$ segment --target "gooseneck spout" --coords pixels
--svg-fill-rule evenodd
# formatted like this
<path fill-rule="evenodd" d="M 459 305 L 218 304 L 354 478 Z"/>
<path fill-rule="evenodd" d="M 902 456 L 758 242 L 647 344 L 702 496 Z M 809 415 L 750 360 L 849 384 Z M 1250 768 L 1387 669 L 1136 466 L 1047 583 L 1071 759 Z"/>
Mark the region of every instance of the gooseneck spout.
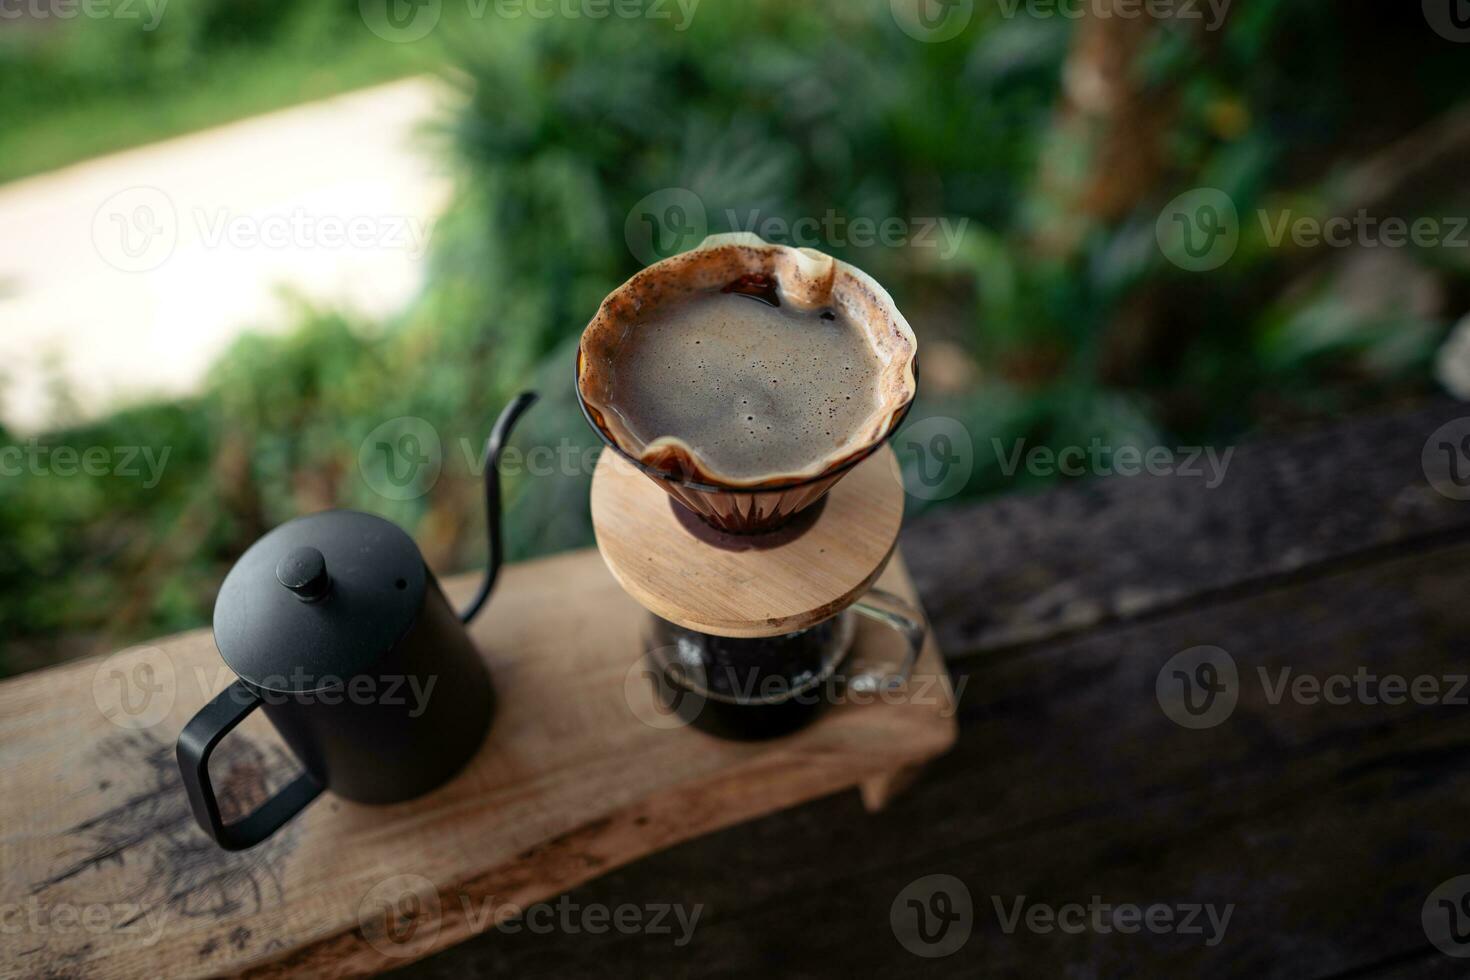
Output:
<path fill-rule="evenodd" d="M 460 615 L 461 621 L 468 623 L 481 611 L 495 584 L 503 558 L 502 508 L 499 469 L 499 459 L 512 429 L 519 418 L 539 397 L 533 392 L 523 392 L 507 405 L 498 418 L 487 440 L 484 461 L 485 470 L 484 477 L 486 512 L 486 530 L 488 541 L 488 565 L 477 593 Z"/>

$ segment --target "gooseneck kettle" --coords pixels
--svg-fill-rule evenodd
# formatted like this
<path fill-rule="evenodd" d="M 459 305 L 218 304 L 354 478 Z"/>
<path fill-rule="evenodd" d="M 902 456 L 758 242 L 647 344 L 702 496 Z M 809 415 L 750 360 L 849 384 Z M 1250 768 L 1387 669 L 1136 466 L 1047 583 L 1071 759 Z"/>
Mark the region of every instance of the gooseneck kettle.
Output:
<path fill-rule="evenodd" d="M 226 850 L 248 849 L 269 837 L 326 789 L 349 800 L 371 804 L 393 803 L 419 796 L 449 780 L 476 753 L 490 725 L 495 702 L 491 678 L 466 629 L 490 596 L 503 559 L 498 461 L 512 427 L 537 396 L 523 392 L 502 411 L 487 441 L 484 480 L 488 564 L 478 591 L 463 610 L 453 611 L 413 539 L 394 523 L 362 512 L 335 510 L 299 517 L 272 530 L 251 546 L 228 573 L 217 596 L 213 619 L 214 639 L 223 661 L 238 677 L 189 721 L 178 738 L 177 758 L 192 811 L 201 828 Z M 258 808 L 226 824 L 207 764 L 222 739 L 259 707 L 303 765 L 303 771 Z"/>

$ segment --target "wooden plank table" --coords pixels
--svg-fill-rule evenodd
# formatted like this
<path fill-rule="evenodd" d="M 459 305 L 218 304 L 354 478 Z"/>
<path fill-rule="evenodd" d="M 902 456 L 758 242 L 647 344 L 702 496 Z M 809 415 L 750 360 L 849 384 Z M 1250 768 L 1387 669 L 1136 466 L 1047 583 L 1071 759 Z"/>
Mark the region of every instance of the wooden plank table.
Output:
<path fill-rule="evenodd" d="M 1470 875 L 1470 778 L 1460 764 L 1470 740 L 1469 688 L 1452 697 L 1457 677 L 1469 672 L 1470 505 L 1434 491 L 1421 458 L 1432 432 L 1470 410 L 1445 402 L 1237 450 L 1219 487 L 1188 477 L 1109 478 L 936 514 L 908 523 L 901 545 L 959 694 L 959 743 L 879 813 L 867 812 L 854 793 L 832 795 L 654 852 L 521 910 L 518 920 L 461 930 L 465 941 L 401 968 L 405 976 L 733 976 L 773 970 L 799 976 L 962 976 L 1463 977 L 1468 961 L 1449 956 L 1444 900 L 1459 902 L 1458 875 Z M 1202 646 L 1224 650 L 1236 671 L 1207 727 L 1184 727 L 1177 655 Z M 1361 674 L 1438 682 L 1436 697 L 1390 704 L 1340 686 Z M 1278 688 L 1283 676 L 1326 684 L 1342 703 Z M 496 886 L 494 899 L 521 907 L 527 895 Z M 287 903 L 264 881 L 260 902 Z"/>
<path fill-rule="evenodd" d="M 831 690 L 831 703 L 812 724 L 786 738 L 753 743 L 719 740 L 684 725 L 702 704 L 682 698 L 677 713 L 658 701 L 641 654 L 646 613 L 621 591 L 595 550 L 583 550 L 510 566 L 471 633 L 495 680 L 499 704 L 487 742 L 454 779 L 420 798 L 388 806 L 357 805 L 328 793 L 263 844 L 231 853 L 216 847 L 193 822 L 174 757 L 174 740 L 188 717 L 232 680 L 206 629 L 15 679 L 0 688 L 0 976 L 155 977 L 364 975 L 423 957 L 655 850 L 828 794 L 855 787 L 871 809 L 883 807 L 917 767 L 954 744 L 956 725 L 948 675 L 930 635 L 902 689 L 875 692 Z M 254 715 L 221 743 L 212 774 L 227 822 L 250 810 L 294 776 L 299 766 L 266 720 Z M 902 635 L 866 618 L 856 624 L 852 662 L 887 673 L 910 654 Z M 878 579 L 887 589 L 913 598 L 901 558 L 893 559 Z M 452 601 L 461 606 L 479 582 L 473 575 L 445 583 Z M 679 922 L 654 911 L 666 928 Z"/>
<path fill-rule="evenodd" d="M 655 854 L 569 893 L 578 907 L 681 903 L 703 906 L 693 937 L 570 928 L 481 935 L 403 970 L 414 976 L 738 976 L 773 969 L 799 976 L 1463 977 L 1470 961 L 1449 957 L 1429 941 L 1422 914 L 1437 886 L 1470 871 L 1469 707 L 1446 702 L 1456 675 L 1470 673 L 1470 504 L 1441 496 L 1427 483 L 1420 455 L 1433 431 L 1470 409 L 1448 402 L 1237 450 L 1220 487 L 1183 477 L 1110 478 L 912 520 L 901 542 L 960 691 L 960 743 L 885 811 L 870 816 L 850 796 L 834 796 Z M 1161 904 L 1234 906 L 1222 938 L 1178 932 L 1004 929 L 994 903 L 1010 914 L 1019 895 L 1031 906 Z M 1165 715 L 1157 694 L 1159 672 L 1175 654 L 1200 644 L 1222 647 L 1235 660 L 1240 680 L 1234 713 L 1213 728 L 1185 729 Z M 1445 679 L 1438 704 L 1316 703 L 1271 691 L 1284 668 L 1322 680 L 1359 671 Z M 911 897 L 935 914 L 946 910 L 929 875 L 957 878 L 970 894 L 974 925 L 952 956 L 921 958 L 894 930 L 913 932 Z"/>

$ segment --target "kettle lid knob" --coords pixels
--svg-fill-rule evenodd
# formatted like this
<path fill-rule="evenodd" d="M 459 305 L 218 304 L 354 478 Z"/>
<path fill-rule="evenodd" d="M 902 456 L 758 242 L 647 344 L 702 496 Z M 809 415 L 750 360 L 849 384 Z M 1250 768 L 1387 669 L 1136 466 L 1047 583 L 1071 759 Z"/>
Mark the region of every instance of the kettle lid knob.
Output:
<path fill-rule="evenodd" d="M 330 589 L 330 579 L 323 554 L 314 547 L 302 546 L 290 550 L 278 563 L 275 570 L 277 580 L 304 602 L 314 602 L 324 597 Z"/>
<path fill-rule="evenodd" d="M 332 510 L 299 517 L 276 527 L 249 547 L 227 574 L 216 599 L 213 618 L 215 643 L 226 665 L 245 682 L 260 690 L 302 693 L 361 674 L 398 643 L 420 619 L 429 591 L 437 589 L 415 542 L 400 527 L 381 517 L 352 511 Z"/>

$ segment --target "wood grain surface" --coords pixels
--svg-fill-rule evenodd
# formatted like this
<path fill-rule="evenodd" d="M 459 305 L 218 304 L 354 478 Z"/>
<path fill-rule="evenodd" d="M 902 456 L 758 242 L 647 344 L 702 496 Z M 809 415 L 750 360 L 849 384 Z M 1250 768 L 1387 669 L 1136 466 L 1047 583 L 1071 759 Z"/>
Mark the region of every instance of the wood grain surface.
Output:
<path fill-rule="evenodd" d="M 489 607 L 472 629 L 496 681 L 501 705 L 487 742 L 465 773 L 420 800 L 384 807 L 356 805 L 326 794 L 268 842 L 247 852 L 225 853 L 206 839 L 189 813 L 174 759 L 174 739 L 192 712 L 232 680 L 205 630 L 0 684 L 0 974 L 7 976 L 145 978 L 226 974 L 348 976 L 406 963 L 514 917 L 521 910 L 663 847 L 876 778 L 901 771 L 944 751 L 954 740 L 953 701 L 938 650 L 929 642 L 906 696 L 863 704 L 839 703 L 795 737 L 765 743 L 728 743 L 679 726 L 656 703 L 638 645 L 645 613 L 619 590 L 595 550 L 507 567 Z M 221 743 L 213 773 L 225 810 L 243 814 L 296 772 L 295 762 L 259 713 Z M 863 658 L 899 661 L 904 647 L 898 635 L 865 620 L 855 641 Z M 885 574 L 884 586 L 913 597 L 902 563 L 896 559 Z M 476 585 L 472 578 L 449 583 L 446 591 L 461 601 Z"/>
<path fill-rule="evenodd" d="M 591 514 L 600 552 L 624 589 L 647 609 L 669 621 L 702 632 L 735 637 L 772 636 L 797 631 L 827 619 L 848 606 L 873 584 L 896 543 L 904 509 L 904 494 L 895 454 L 886 446 L 851 471 L 829 491 L 824 500 L 797 515 L 789 526 L 767 535 L 747 537 L 722 533 L 706 527 L 645 475 L 613 452 L 601 453 L 592 481 Z"/>

